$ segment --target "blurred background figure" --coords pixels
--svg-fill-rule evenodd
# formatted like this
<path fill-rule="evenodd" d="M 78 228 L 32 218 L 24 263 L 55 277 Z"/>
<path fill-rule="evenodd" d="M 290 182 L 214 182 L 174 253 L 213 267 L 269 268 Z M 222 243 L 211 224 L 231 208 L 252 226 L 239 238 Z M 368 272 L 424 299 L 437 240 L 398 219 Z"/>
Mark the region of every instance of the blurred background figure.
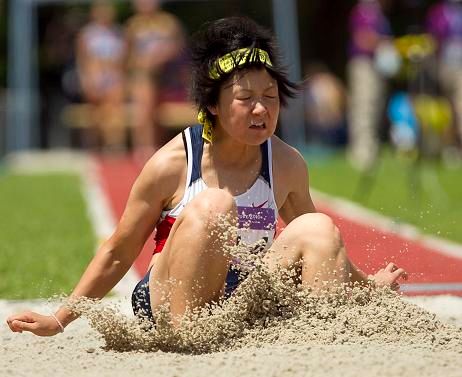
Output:
<path fill-rule="evenodd" d="M 454 109 L 456 126 L 458 136 L 459 146 L 462 141 L 462 5 L 460 0 L 443 0 L 431 7 L 428 12 L 426 22 L 428 32 L 432 34 L 437 41 L 438 67 L 438 77 L 444 92 L 451 101 Z"/>
<path fill-rule="evenodd" d="M 391 96 L 388 106 L 388 113 L 390 124 L 391 143 L 399 153 L 406 154 L 415 159 L 423 157 L 439 158 L 453 142 L 451 135 L 453 120 L 452 111 L 449 101 L 442 94 L 435 67 L 436 41 L 430 34 L 420 33 L 418 34 L 408 34 L 395 39 L 395 46 L 401 58 L 401 67 L 395 81 L 401 83 L 401 89 Z"/>
<path fill-rule="evenodd" d="M 92 132 L 93 146 L 100 145 L 104 151 L 123 151 L 126 146 L 126 120 L 124 114 L 124 70 L 125 44 L 122 31 L 114 24 L 115 10 L 108 0 L 98 0 L 92 5 L 90 13 L 91 20 L 80 32 L 77 41 L 77 49 L 76 60 L 79 79 L 84 99 L 90 107 L 88 112 L 90 116 L 90 127 L 88 131 Z"/>
<path fill-rule="evenodd" d="M 131 120 L 132 140 L 135 157 L 141 161 L 145 160 L 150 157 L 155 149 L 161 146 L 163 137 L 157 120 L 160 91 L 160 80 L 167 63 L 171 62 L 181 54 L 184 44 L 184 38 L 181 26 L 176 17 L 171 14 L 160 10 L 159 0 L 132 0 L 135 13 L 126 23 L 126 36 L 128 44 L 129 94 L 131 105 Z"/>
<path fill-rule="evenodd" d="M 307 132 L 310 136 L 310 141 L 314 141 L 319 143 L 324 146 L 330 146 L 335 147 L 344 146 L 347 140 L 346 121 L 346 90 L 341 80 L 331 73 L 327 67 L 322 64 L 309 64 L 305 70 L 307 77 L 304 87 L 305 111 L 305 119 L 307 128 Z"/>
<path fill-rule="evenodd" d="M 348 116 L 349 136 L 349 159 L 355 167 L 363 171 L 369 170 L 375 163 L 379 149 L 379 143 L 378 128 L 383 114 L 385 99 L 385 90 L 384 75 L 394 74 L 393 70 L 396 63 L 392 45 L 389 38 L 391 33 L 389 23 L 384 13 L 388 0 L 360 0 L 351 10 L 349 22 L 350 36 L 349 52 L 350 56 L 347 65 L 347 78 L 349 89 L 349 112 Z"/>

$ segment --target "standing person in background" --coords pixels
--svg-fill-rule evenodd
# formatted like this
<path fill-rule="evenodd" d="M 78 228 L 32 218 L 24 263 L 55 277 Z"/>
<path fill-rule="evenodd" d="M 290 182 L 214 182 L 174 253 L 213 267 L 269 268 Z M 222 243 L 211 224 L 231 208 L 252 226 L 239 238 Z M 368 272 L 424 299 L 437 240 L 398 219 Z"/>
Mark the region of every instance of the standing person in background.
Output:
<path fill-rule="evenodd" d="M 159 95 L 159 78 L 165 65 L 177 57 L 183 49 L 184 37 L 179 21 L 172 15 L 159 9 L 159 0 L 133 0 L 133 5 L 136 13 L 127 21 L 126 30 L 126 36 L 128 43 L 129 89 L 132 106 L 132 141 L 136 158 L 143 162 L 149 158 L 157 147 L 161 147 L 161 135 L 156 119 L 156 113 Z"/>
<path fill-rule="evenodd" d="M 387 42 L 390 34 L 389 24 L 383 12 L 387 0 L 360 0 L 358 4 L 351 10 L 349 24 L 350 32 L 349 59 L 347 69 L 350 101 L 348 118 L 349 132 L 349 157 L 354 166 L 361 170 L 366 171 L 372 167 L 376 159 L 379 148 L 378 128 L 380 121 L 380 116 L 384 103 L 384 82 L 374 63 L 377 50 L 381 44 Z"/>
<path fill-rule="evenodd" d="M 307 77 L 304 87 L 305 115 L 305 119 L 308 129 L 316 141 L 324 145 L 336 147 L 345 145 L 346 139 L 346 121 L 345 117 L 346 99 L 346 90 L 342 82 L 325 66 L 321 63 L 315 63 L 307 66 L 305 70 Z"/>
<path fill-rule="evenodd" d="M 427 17 L 427 30 L 434 36 L 438 43 L 438 76 L 444 90 L 452 101 L 455 113 L 456 127 L 459 138 L 459 142 L 462 142 L 462 5 L 460 0 L 443 0 L 429 9 Z"/>
<path fill-rule="evenodd" d="M 115 12 L 113 7 L 109 1 L 97 0 L 91 8 L 91 21 L 80 31 L 77 42 L 77 67 L 79 79 L 85 100 L 92 106 L 91 117 L 92 125 L 95 129 L 103 147 L 111 151 L 125 149 L 125 125 L 123 105 L 124 101 L 124 66 L 125 44 L 122 33 L 114 23 Z"/>

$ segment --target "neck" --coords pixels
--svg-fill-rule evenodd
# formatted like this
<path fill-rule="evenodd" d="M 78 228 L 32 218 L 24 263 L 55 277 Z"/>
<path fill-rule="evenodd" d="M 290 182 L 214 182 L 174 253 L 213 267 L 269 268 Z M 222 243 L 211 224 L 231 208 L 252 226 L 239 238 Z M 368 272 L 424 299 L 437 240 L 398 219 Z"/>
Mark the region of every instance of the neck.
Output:
<path fill-rule="evenodd" d="M 260 145 L 248 145 L 240 143 L 228 137 L 225 137 L 218 132 L 214 132 L 213 143 L 207 144 L 206 150 L 212 162 L 222 165 L 237 168 L 245 167 L 254 162 L 260 158 Z"/>

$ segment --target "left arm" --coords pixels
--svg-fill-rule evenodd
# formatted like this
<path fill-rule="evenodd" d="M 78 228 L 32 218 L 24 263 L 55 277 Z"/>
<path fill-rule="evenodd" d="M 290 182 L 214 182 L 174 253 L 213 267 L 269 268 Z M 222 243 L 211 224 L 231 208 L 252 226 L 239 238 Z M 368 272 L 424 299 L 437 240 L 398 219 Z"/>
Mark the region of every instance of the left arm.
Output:
<path fill-rule="evenodd" d="M 277 197 L 278 201 L 283 203 L 279 210 L 279 214 L 284 223 L 288 224 L 293 220 L 301 215 L 308 213 L 313 213 L 317 212 L 309 191 L 309 178 L 306 163 L 298 151 L 288 146 L 283 146 L 290 149 L 283 152 L 284 157 L 276 156 L 275 161 L 278 165 L 276 170 L 284 173 L 276 176 L 276 187 L 284 187 L 284 191 L 281 196 L 279 189 Z"/>
<path fill-rule="evenodd" d="M 299 216 L 304 214 L 317 212 L 309 191 L 309 176 L 305 160 L 295 149 L 289 147 L 290 150 L 283 153 L 284 157 L 281 156 L 281 166 L 277 167 L 283 172 L 282 177 L 279 177 L 279 181 L 288 187 L 288 191 L 284 193 L 285 197 L 283 204 L 279 210 L 279 215 L 286 225 Z M 371 282 L 378 286 L 389 286 L 396 291 L 399 287 L 397 280 L 401 278 L 407 279 L 407 275 L 404 269 L 398 267 L 390 262 L 385 268 L 381 269 L 373 275 L 368 275 L 357 267 L 348 259 L 349 268 L 351 273 L 350 278 L 352 282 L 358 282 L 364 284 Z"/>

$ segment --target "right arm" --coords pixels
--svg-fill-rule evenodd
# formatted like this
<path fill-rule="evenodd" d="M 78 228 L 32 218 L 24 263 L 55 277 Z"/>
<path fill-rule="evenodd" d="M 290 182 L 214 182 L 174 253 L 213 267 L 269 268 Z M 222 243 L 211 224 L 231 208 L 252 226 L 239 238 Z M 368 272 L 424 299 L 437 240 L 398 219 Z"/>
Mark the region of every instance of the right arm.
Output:
<path fill-rule="evenodd" d="M 109 239 L 103 243 L 91 261 L 72 293 L 70 297 L 78 297 L 103 298 L 127 272 L 140 252 L 146 240 L 153 230 L 163 208 L 169 204 L 177 189 L 182 175 L 181 158 L 178 154 L 177 148 L 167 147 L 165 151 L 160 151 L 149 161 L 134 184 L 122 217 L 115 231 Z M 37 335 L 47 336 L 54 335 L 60 332 L 60 327 L 53 316 L 43 316 L 36 313 L 27 312 L 8 317 L 7 322 L 13 332 L 30 331 Z M 55 314 L 56 318 L 65 327 L 78 317 L 63 305 Z M 176 138 L 172 144 L 178 144 Z"/>

